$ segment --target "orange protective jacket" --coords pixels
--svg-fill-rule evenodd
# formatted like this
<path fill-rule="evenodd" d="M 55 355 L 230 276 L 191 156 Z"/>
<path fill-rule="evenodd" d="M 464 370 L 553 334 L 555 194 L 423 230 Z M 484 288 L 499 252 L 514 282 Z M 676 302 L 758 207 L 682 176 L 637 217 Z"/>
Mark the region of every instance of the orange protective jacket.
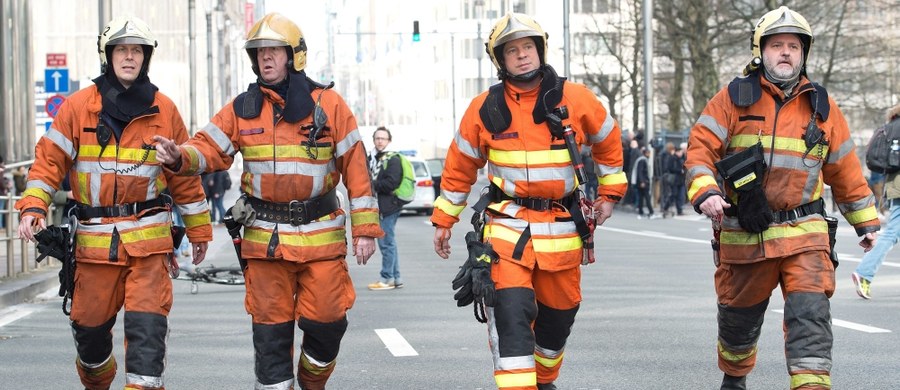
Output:
<path fill-rule="evenodd" d="M 147 114 L 135 118 L 125 127 L 119 140 L 111 136 L 106 148 L 100 147 L 96 131 L 102 106 L 100 92 L 95 84 L 70 96 L 61 107 L 51 127 L 35 146 L 35 161 L 30 170 L 26 190 L 15 206 L 25 216 L 45 217 L 54 192 L 58 189 L 65 175 L 69 174 L 72 193 L 77 202 L 95 207 L 104 207 L 151 200 L 161 196 L 167 189 L 184 218 L 187 229 L 187 236 L 191 242 L 207 242 L 213 240 L 208 207 L 199 177 L 179 177 L 164 169 L 156 159 L 153 136 L 159 135 L 182 142 L 187 140 L 188 134 L 183 121 L 173 102 L 162 93 L 156 92 L 153 105 Z M 96 218 L 80 221 L 76 238 L 76 257 L 80 261 L 110 263 L 120 258 L 121 245 L 130 256 L 137 257 L 173 252 L 170 212 L 163 212 L 150 215 L 109 218 Z"/>
<path fill-rule="evenodd" d="M 348 190 L 352 237 L 383 237 L 379 222 L 377 200 L 372 192 L 365 149 L 352 112 L 338 93 L 330 89 L 311 89 L 311 98 L 321 106 L 328 118 L 324 129 L 314 148 L 306 149 L 309 130 L 313 122 L 313 113 L 295 123 L 287 122 L 280 114 L 276 117 L 275 106 L 284 107 L 285 101 L 278 93 L 261 86 L 264 101 L 259 116 L 246 120 L 237 115 L 232 102 L 222 108 L 202 130 L 182 146 L 182 162 L 179 174 L 193 175 L 226 169 L 231 166 L 235 153 L 240 152 L 243 158 L 243 171 L 240 182 L 241 192 L 268 202 L 286 203 L 295 200 L 302 201 L 325 194 L 338 185 L 341 179 Z M 342 258 L 346 256 L 345 211 L 339 210 L 304 225 L 279 224 L 258 220 L 244 230 L 242 257 L 246 259 L 280 258 L 301 262 Z"/>
<path fill-rule="evenodd" d="M 504 96 L 512 117 L 509 128 L 500 134 L 490 134 L 478 113 L 489 93 L 485 91 L 473 100 L 462 119 L 459 130 L 449 148 L 443 173 L 440 196 L 435 202 L 435 209 L 431 220 L 435 226 L 449 228 L 459 220 L 459 216 L 466 205 L 468 195 L 477 178 L 477 170 L 488 164 L 488 179 L 510 197 L 560 199 L 574 192 L 579 184 L 563 139 L 552 139 L 547 123 L 535 124 L 532 115 L 540 87 L 525 91 L 505 82 Z M 560 208 L 544 211 L 527 209 L 507 200 L 489 205 L 488 209 L 507 218 L 493 218 L 485 229 L 484 241 L 490 241 L 502 259 L 511 259 L 514 247 L 525 229 L 530 227 L 534 254 L 525 253 L 520 263 L 532 268 L 536 260 L 543 270 L 570 269 L 582 263 L 582 243 L 568 211 Z M 590 144 L 599 182 L 598 195 L 618 199 L 624 194 L 627 184 L 624 172 L 620 129 L 594 94 L 580 84 L 565 82 L 560 106 L 567 106 L 570 118 L 562 123 L 571 125 L 578 145 Z"/>
<path fill-rule="evenodd" d="M 713 163 L 761 142 L 768 169 L 763 179 L 763 186 L 771 211 L 790 210 L 821 198 L 825 183 L 830 185 L 833 197 L 846 220 L 853 225 L 859 236 L 879 229 L 875 199 L 866 182 L 844 117 L 836 104 L 821 87 L 817 88 L 803 76 L 793 96 L 786 98 L 780 89 L 761 76 L 752 73 L 749 79 L 735 79 L 730 86 L 737 97 L 738 83 L 744 83 L 741 88 L 755 88 L 762 94 L 757 101 L 746 107 L 738 106 L 732 99 L 727 86 L 712 98 L 691 130 L 685 165 L 687 172 L 688 195 L 695 209 L 710 196 L 721 195 L 722 191 L 716 181 L 717 171 Z M 720 238 L 720 261 L 728 263 L 749 263 L 788 256 L 811 250 L 830 250 L 826 223 L 821 215 L 813 214 L 796 220 L 772 224 L 760 235 L 741 230 L 736 217 L 724 217 Z M 808 150 L 803 137 L 818 100 L 816 124 L 823 132 L 828 145 L 818 145 Z M 735 204 L 738 198 L 729 187 L 725 193 Z"/>

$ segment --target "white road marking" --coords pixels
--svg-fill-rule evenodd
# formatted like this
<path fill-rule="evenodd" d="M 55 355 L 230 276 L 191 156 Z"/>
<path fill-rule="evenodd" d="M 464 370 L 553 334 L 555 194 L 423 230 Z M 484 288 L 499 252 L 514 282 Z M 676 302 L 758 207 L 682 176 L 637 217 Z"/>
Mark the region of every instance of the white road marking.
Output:
<path fill-rule="evenodd" d="M 396 328 L 388 328 L 386 329 L 375 329 L 376 333 L 389 350 L 395 357 L 410 356 L 418 356 L 418 354 L 415 350 L 403 337 Z"/>
<path fill-rule="evenodd" d="M 890 330 L 874 327 L 851 322 L 837 319 L 832 319 L 832 326 L 838 326 L 867 333 L 890 333 L 893 331 Z M 782 310 L 773 310 L 771 311 L 783 314 L 785 312 Z"/>
<path fill-rule="evenodd" d="M 41 309 L 30 305 L 16 305 L 0 311 L 0 327 L 5 326 L 15 321 L 25 317 Z"/>

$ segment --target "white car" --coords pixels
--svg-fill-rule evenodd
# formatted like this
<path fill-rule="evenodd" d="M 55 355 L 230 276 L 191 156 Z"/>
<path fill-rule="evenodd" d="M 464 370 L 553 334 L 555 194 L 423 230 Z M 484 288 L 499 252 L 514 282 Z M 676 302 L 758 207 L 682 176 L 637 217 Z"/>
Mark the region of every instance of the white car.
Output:
<path fill-rule="evenodd" d="M 416 158 L 408 157 L 412 165 L 416 180 L 415 191 L 415 198 L 409 203 L 402 207 L 402 211 L 411 211 L 418 214 L 431 215 L 433 211 L 433 203 L 436 197 L 431 173 L 425 161 Z"/>

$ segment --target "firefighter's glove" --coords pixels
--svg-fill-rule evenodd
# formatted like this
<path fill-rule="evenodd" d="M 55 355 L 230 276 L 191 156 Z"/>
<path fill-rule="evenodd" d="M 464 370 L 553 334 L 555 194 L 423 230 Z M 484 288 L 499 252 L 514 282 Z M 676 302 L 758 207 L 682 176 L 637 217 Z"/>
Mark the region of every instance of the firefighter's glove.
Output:
<path fill-rule="evenodd" d="M 760 233 L 766 230 L 773 219 L 772 213 L 769 208 L 766 196 L 761 186 L 756 187 L 746 192 L 739 192 L 737 208 L 738 220 L 741 227 L 748 232 L 753 233 Z"/>
<path fill-rule="evenodd" d="M 458 290 L 454 296 L 458 306 L 462 307 L 472 303 L 476 299 L 488 306 L 493 307 L 496 296 L 494 284 L 491 278 L 491 264 L 500 258 L 492 248 L 490 244 L 482 243 L 475 232 L 468 232 L 465 238 L 468 250 L 468 257 L 453 281 L 452 286 L 454 290 Z"/>
<path fill-rule="evenodd" d="M 244 196 L 238 198 L 231 210 L 232 215 L 234 220 L 247 227 L 251 227 L 256 218 L 256 212 L 246 199 Z"/>
<path fill-rule="evenodd" d="M 68 251 L 69 232 L 67 228 L 60 227 L 55 225 L 51 225 L 35 234 L 35 237 L 37 250 L 40 255 L 36 260 L 39 264 L 45 257 L 50 256 L 59 260 L 65 259 Z"/>

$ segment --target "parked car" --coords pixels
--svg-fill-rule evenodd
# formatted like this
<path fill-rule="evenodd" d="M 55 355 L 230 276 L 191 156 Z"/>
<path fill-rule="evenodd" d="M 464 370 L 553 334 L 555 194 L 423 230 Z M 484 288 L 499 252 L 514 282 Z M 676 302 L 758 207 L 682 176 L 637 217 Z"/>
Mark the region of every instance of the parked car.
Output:
<path fill-rule="evenodd" d="M 431 159 L 426 159 L 425 161 L 430 171 L 433 183 L 433 187 L 435 192 L 435 198 L 440 195 L 440 188 L 442 173 L 444 166 L 445 158 L 433 158 Z"/>
<path fill-rule="evenodd" d="M 433 185 L 432 174 L 426 162 L 422 160 L 414 158 L 409 158 L 412 165 L 416 180 L 416 184 L 415 197 L 413 201 L 403 206 L 402 211 L 411 211 L 418 214 L 431 215 L 433 211 L 433 203 L 436 197 Z"/>

